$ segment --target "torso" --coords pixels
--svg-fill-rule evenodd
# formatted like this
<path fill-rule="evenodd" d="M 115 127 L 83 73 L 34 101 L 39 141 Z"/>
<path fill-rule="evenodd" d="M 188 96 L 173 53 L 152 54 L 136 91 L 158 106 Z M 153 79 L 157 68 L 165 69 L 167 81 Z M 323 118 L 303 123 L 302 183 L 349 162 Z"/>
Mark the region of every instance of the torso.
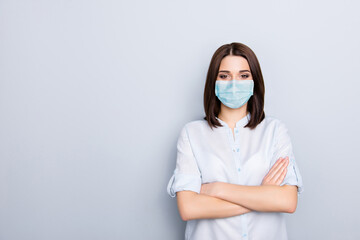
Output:
<path fill-rule="evenodd" d="M 273 147 L 276 128 L 280 121 L 272 117 L 267 117 L 254 129 L 242 128 L 247 122 L 245 118 L 239 121 L 237 125 L 233 129 L 227 126 L 211 129 L 205 120 L 198 120 L 189 122 L 186 126 L 190 143 L 200 171 L 203 183 L 218 181 L 244 185 L 260 185 L 264 176 L 267 174 L 274 162 L 273 155 L 274 148 Z M 271 240 L 286 240 L 287 238 L 285 219 L 283 213 L 279 212 L 259 212 L 253 211 L 248 213 L 232 217 L 217 219 L 197 219 L 188 221 L 186 229 L 186 239 L 197 240 L 205 240 L 217 239 L 226 240 L 241 239 L 260 240 L 264 239 Z"/>

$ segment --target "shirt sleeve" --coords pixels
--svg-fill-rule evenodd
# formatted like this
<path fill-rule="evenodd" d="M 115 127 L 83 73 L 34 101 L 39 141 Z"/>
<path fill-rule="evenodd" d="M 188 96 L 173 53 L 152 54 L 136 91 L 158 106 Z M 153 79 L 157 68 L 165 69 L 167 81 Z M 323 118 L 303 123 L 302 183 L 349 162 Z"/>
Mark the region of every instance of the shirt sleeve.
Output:
<path fill-rule="evenodd" d="M 201 180 L 201 176 L 196 160 L 194 156 L 188 136 L 186 126 L 186 124 L 182 129 L 179 137 L 177 143 L 177 153 L 176 166 L 172 176 L 169 181 L 167 186 L 167 190 L 168 194 L 172 197 L 176 196 L 176 192 L 184 190 L 188 190 L 200 193 L 201 185 L 202 181 Z"/>
<path fill-rule="evenodd" d="M 293 150 L 291 140 L 287 128 L 283 122 L 279 122 L 275 135 L 274 151 L 273 156 L 271 160 L 271 165 L 270 169 L 280 157 L 284 157 L 289 156 L 289 163 L 287 169 L 287 173 L 283 181 L 279 186 L 288 185 L 296 185 L 298 194 L 299 196 L 304 190 L 304 188 L 301 174 L 299 169 L 295 160 L 295 155 L 294 157 Z"/>

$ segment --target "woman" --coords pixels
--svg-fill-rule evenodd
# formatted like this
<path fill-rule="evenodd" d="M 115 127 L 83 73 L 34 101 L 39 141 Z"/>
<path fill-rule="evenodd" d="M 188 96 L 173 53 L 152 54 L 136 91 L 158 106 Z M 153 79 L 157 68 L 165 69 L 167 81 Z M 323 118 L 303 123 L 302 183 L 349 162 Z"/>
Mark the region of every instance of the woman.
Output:
<path fill-rule="evenodd" d="M 205 118 L 200 120 L 191 121 L 182 128 L 177 144 L 177 154 L 176 167 L 167 187 L 167 191 L 171 197 L 177 197 L 178 208 L 181 218 L 187 222 L 185 234 L 185 239 L 194 240 L 232 240 L 236 239 L 263 240 L 287 240 L 285 213 L 293 213 L 296 209 L 298 196 L 303 190 L 302 178 L 295 160 L 289 135 L 285 124 L 274 117 L 265 116 L 264 109 L 264 97 L 265 89 L 261 70 L 257 58 L 251 49 L 242 43 L 233 43 L 224 45 L 217 49 L 211 60 L 205 85 L 204 98 Z"/>

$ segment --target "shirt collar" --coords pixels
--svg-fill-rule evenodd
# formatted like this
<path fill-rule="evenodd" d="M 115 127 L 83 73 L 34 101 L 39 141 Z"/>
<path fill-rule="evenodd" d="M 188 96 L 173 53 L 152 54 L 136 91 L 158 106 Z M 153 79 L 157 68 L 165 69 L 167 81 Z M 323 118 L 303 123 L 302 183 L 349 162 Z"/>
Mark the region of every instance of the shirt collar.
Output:
<path fill-rule="evenodd" d="M 248 114 L 244 117 L 238 121 L 236 122 L 236 126 L 237 128 L 242 127 L 243 127 L 249 122 L 251 115 L 249 111 Z M 227 127 L 229 128 L 228 124 L 219 118 L 215 116 L 215 117 L 222 125 Z"/>

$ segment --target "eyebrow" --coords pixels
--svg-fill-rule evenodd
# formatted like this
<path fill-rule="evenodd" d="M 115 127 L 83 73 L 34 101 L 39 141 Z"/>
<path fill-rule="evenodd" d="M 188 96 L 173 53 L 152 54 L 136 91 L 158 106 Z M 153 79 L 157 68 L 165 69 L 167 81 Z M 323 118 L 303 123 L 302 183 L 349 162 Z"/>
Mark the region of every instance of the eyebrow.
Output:
<path fill-rule="evenodd" d="M 218 72 L 223 72 L 230 73 L 230 71 L 226 70 L 221 70 Z M 245 72 L 251 72 L 248 70 L 241 70 L 239 71 L 240 73 Z"/>

